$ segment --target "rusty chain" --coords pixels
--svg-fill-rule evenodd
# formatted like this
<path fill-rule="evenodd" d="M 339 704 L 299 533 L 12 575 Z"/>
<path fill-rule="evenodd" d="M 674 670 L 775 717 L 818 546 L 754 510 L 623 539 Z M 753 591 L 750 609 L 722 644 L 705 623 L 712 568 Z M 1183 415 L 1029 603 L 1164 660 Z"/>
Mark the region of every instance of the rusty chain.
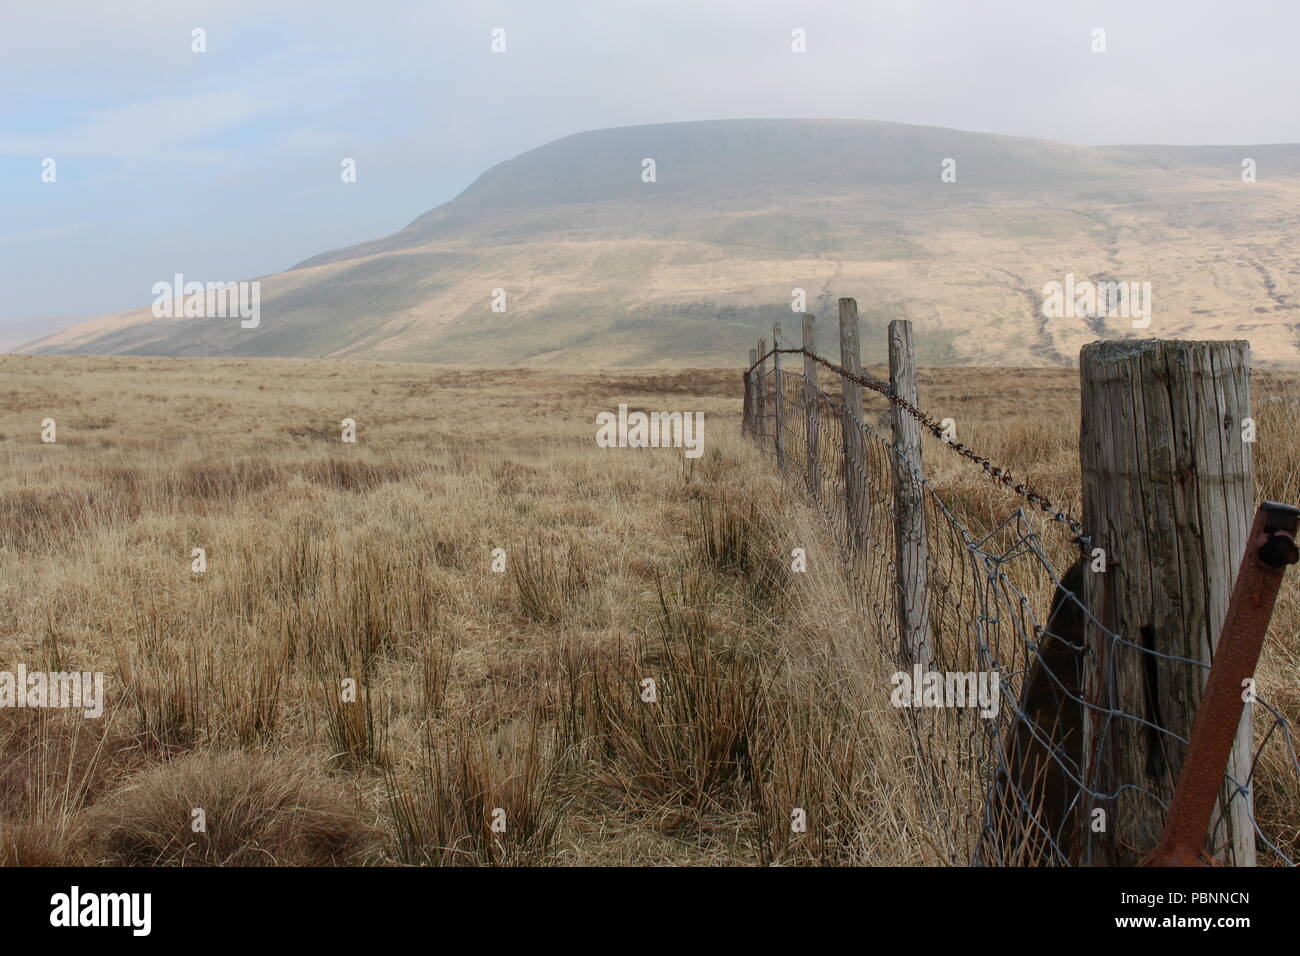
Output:
<path fill-rule="evenodd" d="M 1089 540 L 1084 533 L 1082 522 L 1067 511 L 1062 510 L 1026 482 L 1016 482 L 1009 469 L 999 466 L 962 443 L 945 439 L 943 426 L 930 415 L 896 394 L 888 383 L 853 373 L 804 348 L 773 348 L 751 365 L 746 375 L 765 362 L 768 357 L 777 354 L 805 355 L 844 378 L 880 394 L 890 402 L 901 408 L 946 446 L 958 454 L 980 465 L 995 484 L 1008 488 L 1068 528 L 1084 557 L 1090 557 Z"/>

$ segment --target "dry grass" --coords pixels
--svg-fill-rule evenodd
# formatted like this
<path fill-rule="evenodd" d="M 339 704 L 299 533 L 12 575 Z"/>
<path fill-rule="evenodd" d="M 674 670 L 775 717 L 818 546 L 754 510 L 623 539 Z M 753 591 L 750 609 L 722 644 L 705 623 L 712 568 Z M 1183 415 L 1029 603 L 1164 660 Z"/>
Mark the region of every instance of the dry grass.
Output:
<path fill-rule="evenodd" d="M 372 838 L 340 785 L 283 754 L 206 751 L 189 754 L 137 773 L 114 794 L 95 806 L 87 821 L 94 859 L 103 863 L 134 866 L 193 865 L 333 865 L 358 861 Z"/>
<path fill-rule="evenodd" d="M 0 357 L 0 666 L 105 671 L 109 701 L 97 722 L 58 712 L 0 711 L 0 862 L 195 864 L 918 864 L 938 861 L 915 788 L 917 770 L 903 713 L 888 705 L 894 651 L 863 632 L 858 602 L 818 515 L 775 477 L 769 455 L 739 437 L 739 377 L 734 370 L 674 374 L 450 371 L 415 366 L 342 363 Z M 960 439 L 1031 476 L 1046 493 L 1077 506 L 1076 391 L 1071 373 L 944 370 L 921 375 L 926 407 L 957 418 Z M 706 413 L 706 454 L 693 462 L 677 451 L 597 449 L 593 416 L 618 405 Z M 1300 499 L 1300 455 L 1286 447 L 1298 404 L 1292 382 L 1259 376 L 1259 491 L 1286 500 Z M 1260 690 L 1299 722 L 1300 598 L 1293 575 L 1265 654 Z M 1007 501 L 961 463 L 933 453 L 927 469 L 972 522 L 1005 514 Z M 1286 767 L 1261 767 L 1260 817 L 1295 842 L 1300 793 L 1279 785 Z M 807 549 L 808 574 L 788 573 L 791 548 Z M 58 444 L 39 442 L 44 417 L 58 421 Z M 342 444 L 340 421 L 357 419 L 359 443 Z M 793 809 L 807 810 L 807 833 L 790 831 Z M 191 831 L 193 809 L 207 811 L 208 834 Z M 192 549 L 206 549 L 207 572 L 190 571 Z M 506 550 L 506 571 L 492 571 L 494 548 Z M 650 678 L 657 700 L 641 699 Z"/>

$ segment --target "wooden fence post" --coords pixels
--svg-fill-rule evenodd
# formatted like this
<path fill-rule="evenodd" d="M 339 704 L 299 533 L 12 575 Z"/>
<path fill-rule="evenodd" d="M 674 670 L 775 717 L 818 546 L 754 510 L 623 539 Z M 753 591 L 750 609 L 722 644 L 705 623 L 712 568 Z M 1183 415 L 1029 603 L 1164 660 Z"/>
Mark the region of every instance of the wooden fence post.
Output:
<path fill-rule="evenodd" d="M 814 499 L 819 499 L 821 491 L 819 448 L 820 415 L 817 387 L 817 364 L 811 356 L 815 353 L 815 317 L 805 312 L 802 316 L 802 341 L 805 352 L 803 357 L 806 446 L 806 474 L 808 489 Z"/>
<path fill-rule="evenodd" d="M 774 371 L 773 382 L 773 395 L 775 418 L 775 453 L 779 471 L 785 472 L 784 433 L 784 386 L 782 374 L 780 350 L 781 346 L 781 325 L 777 321 L 773 326 L 773 367 Z"/>
<path fill-rule="evenodd" d="M 745 375 L 744 409 L 742 427 L 742 434 L 753 434 L 754 428 L 754 418 L 756 411 L 755 404 L 756 392 L 755 385 L 757 354 L 755 349 L 751 348 L 749 352 L 749 369 Z"/>
<path fill-rule="evenodd" d="M 919 423 L 895 403 L 892 407 L 896 454 L 892 454 L 899 623 L 902 659 L 908 665 L 919 663 L 927 669 L 933 658 L 930 634 L 926 527 L 924 508 L 924 490 L 919 477 L 922 471 L 922 454 Z M 895 396 L 917 406 L 916 378 L 910 320 L 894 320 L 889 323 L 888 347 L 891 390 Z"/>
<path fill-rule="evenodd" d="M 841 419 L 843 452 L 843 467 L 848 538 L 852 545 L 860 550 L 865 548 L 867 540 L 866 506 L 869 477 L 866 472 L 863 457 L 864 444 L 858 423 L 862 421 L 863 413 L 862 386 L 841 376 L 843 408 Z M 858 315 L 856 299 L 839 298 L 840 365 L 848 372 L 861 376 L 862 372 L 858 328 Z"/>
<path fill-rule="evenodd" d="M 1189 738 L 1208 672 L 1176 657 L 1210 663 L 1221 631 L 1236 570 L 1244 550 L 1255 504 L 1250 444 L 1243 441 L 1242 420 L 1250 416 L 1248 342 L 1144 341 L 1094 342 L 1081 350 L 1082 410 L 1080 444 L 1084 525 L 1106 568 L 1084 573 L 1084 600 L 1092 617 L 1117 636 L 1114 640 L 1094 623 L 1087 626 L 1083 697 L 1091 703 L 1084 720 L 1083 752 L 1082 863 L 1096 865 L 1133 865 L 1156 846 L 1187 748 L 1175 736 Z M 1251 802 L 1238 793 L 1214 828 L 1207 846 L 1229 865 L 1255 865 Z M 1243 784 L 1250 773 L 1250 708 L 1243 713 L 1227 774 Z M 1108 801 L 1088 793 L 1118 794 Z M 1232 789 L 1224 788 L 1219 810 Z"/>
<path fill-rule="evenodd" d="M 764 357 L 767 351 L 765 339 L 759 338 L 757 344 L 757 354 L 756 361 L 762 360 L 755 370 L 755 410 L 756 416 L 754 434 L 759 437 L 765 435 L 766 423 L 765 419 L 766 411 L 766 384 L 765 375 L 766 361 Z"/>

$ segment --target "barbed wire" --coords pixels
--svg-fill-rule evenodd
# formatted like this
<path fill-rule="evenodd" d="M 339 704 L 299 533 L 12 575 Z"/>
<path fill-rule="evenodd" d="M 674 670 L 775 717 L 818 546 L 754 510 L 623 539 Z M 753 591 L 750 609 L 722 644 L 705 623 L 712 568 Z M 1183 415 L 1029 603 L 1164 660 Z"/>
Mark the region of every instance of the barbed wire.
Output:
<path fill-rule="evenodd" d="M 804 355 L 849 381 L 878 393 L 892 404 L 902 409 L 945 446 L 959 455 L 981 466 L 993 482 L 1017 494 L 1050 516 L 1052 520 L 1065 525 L 1074 537 L 1074 542 L 1083 556 L 1091 556 L 1091 539 L 1085 532 L 1082 522 L 1066 510 L 1059 507 L 1027 482 L 1017 482 L 1010 470 L 977 453 L 966 445 L 946 438 L 942 422 L 895 393 L 889 383 L 850 371 L 804 348 L 772 348 L 748 368 L 746 376 L 773 354 Z"/>

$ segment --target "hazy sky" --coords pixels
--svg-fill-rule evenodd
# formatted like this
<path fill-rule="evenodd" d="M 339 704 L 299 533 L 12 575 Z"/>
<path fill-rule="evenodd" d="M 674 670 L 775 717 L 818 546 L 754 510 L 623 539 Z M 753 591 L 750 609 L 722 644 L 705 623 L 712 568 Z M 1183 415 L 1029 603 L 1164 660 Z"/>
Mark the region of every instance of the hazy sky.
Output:
<path fill-rule="evenodd" d="M 701 119 L 759 117 L 849 117 L 946 126 L 1083 143 L 1255 144 L 1300 141 L 1296 40 L 1300 33 L 1300 3 L 1295 0 L 1171 0 L 966 2 L 699 0 L 2 0 L 0 38 L 0 321 L 26 316 L 112 312 L 148 304 L 152 284 L 180 272 L 197 281 L 249 278 L 281 270 L 315 253 L 390 233 L 461 190 L 487 167 L 563 135 L 602 127 Z M 340 181 L 343 158 L 357 161 L 357 183 Z M 191 30 L 206 29 L 207 53 L 192 52 Z M 790 51 L 794 28 L 807 31 L 807 53 Z M 507 52 L 492 53 L 490 33 L 504 28 Z M 1105 29 L 1106 53 L 1092 53 L 1092 30 Z M 40 179 L 45 157 L 57 161 L 55 183 Z"/>

